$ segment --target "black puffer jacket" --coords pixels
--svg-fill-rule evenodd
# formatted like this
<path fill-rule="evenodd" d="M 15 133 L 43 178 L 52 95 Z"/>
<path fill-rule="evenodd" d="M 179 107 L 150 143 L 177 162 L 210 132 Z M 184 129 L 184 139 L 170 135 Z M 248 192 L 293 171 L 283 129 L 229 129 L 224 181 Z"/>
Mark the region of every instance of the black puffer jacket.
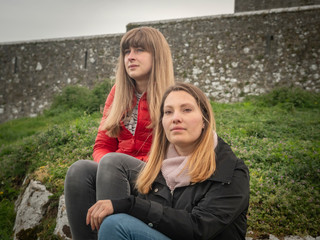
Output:
<path fill-rule="evenodd" d="M 149 225 L 173 239 L 185 240 L 188 239 L 213 239 L 222 240 L 245 239 L 246 229 L 246 215 L 249 203 L 249 172 L 247 167 L 244 162 L 236 157 L 229 146 L 219 137 L 217 146 L 215 150 L 216 154 L 216 171 L 210 178 L 203 182 L 175 189 L 172 195 L 161 173 L 157 177 L 149 194 L 136 197 L 131 196 L 131 205 L 130 209 L 127 213 L 143 221 Z"/>

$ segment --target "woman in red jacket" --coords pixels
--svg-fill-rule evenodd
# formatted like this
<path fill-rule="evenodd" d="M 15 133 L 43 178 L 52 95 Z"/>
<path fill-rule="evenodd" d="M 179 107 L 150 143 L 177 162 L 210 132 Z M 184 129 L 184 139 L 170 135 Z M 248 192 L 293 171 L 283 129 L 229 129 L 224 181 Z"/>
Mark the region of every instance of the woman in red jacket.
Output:
<path fill-rule="evenodd" d="M 160 114 L 153 109 L 159 109 L 161 98 L 167 87 L 174 83 L 173 67 L 170 47 L 162 34 L 156 29 L 149 27 L 143 27 L 129 30 L 122 38 L 120 45 L 120 54 L 117 69 L 115 85 L 110 92 L 105 104 L 103 115 L 94 146 L 93 157 L 95 161 L 83 160 L 75 162 L 68 170 L 65 181 L 65 195 L 67 212 L 73 239 L 96 239 L 98 234 L 85 224 L 88 209 L 100 199 L 117 198 L 118 182 L 119 176 L 113 176 L 109 169 L 105 167 L 105 163 L 117 161 L 117 157 L 109 153 L 115 152 L 127 154 L 135 158 L 140 162 L 146 161 L 152 140 L 152 130 Z M 130 191 L 131 187 L 129 185 L 127 190 L 121 187 L 121 191 Z M 97 169 L 103 173 L 97 177 Z M 131 172 L 136 170 L 128 168 Z"/>

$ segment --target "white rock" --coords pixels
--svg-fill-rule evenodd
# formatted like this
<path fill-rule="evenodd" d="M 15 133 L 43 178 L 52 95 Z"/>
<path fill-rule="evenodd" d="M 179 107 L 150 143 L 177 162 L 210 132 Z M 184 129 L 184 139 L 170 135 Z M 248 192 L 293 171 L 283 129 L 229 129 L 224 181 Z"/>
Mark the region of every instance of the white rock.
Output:
<path fill-rule="evenodd" d="M 202 71 L 200 68 L 196 67 L 194 67 L 193 70 L 193 76 L 195 76 L 203 72 Z"/>
<path fill-rule="evenodd" d="M 42 70 L 42 66 L 40 62 L 37 62 L 36 71 L 41 71 Z"/>
<path fill-rule="evenodd" d="M 315 238 L 312 238 L 314 237 L 307 235 L 309 236 L 307 236 L 303 239 L 308 240 L 315 240 Z"/>
<path fill-rule="evenodd" d="M 49 202 L 49 196 L 53 194 L 46 190 L 46 187 L 37 181 L 31 180 L 28 186 L 22 195 L 20 204 L 16 206 L 17 212 L 14 227 L 14 239 L 16 239 L 17 234 L 21 231 L 33 228 L 39 224 L 45 212 L 44 205 Z"/>
<path fill-rule="evenodd" d="M 54 231 L 54 234 L 65 240 L 73 239 L 71 237 L 71 232 L 67 216 L 65 203 L 65 199 L 64 195 L 61 195 L 59 201 L 59 205 L 58 212 L 56 220 L 56 227 Z"/>
<path fill-rule="evenodd" d="M 238 66 L 239 63 L 237 62 L 232 62 L 231 64 L 233 68 L 239 67 Z"/>
<path fill-rule="evenodd" d="M 317 66 L 317 65 L 314 64 L 310 66 L 310 69 L 315 71 L 315 69 L 316 71 L 318 67 Z"/>
<path fill-rule="evenodd" d="M 284 240 L 304 240 L 304 239 L 298 236 L 288 236 L 284 237 Z"/>
<path fill-rule="evenodd" d="M 243 49 L 244 53 L 247 53 L 245 54 L 249 53 L 250 49 L 247 47 L 246 47 Z"/>
<path fill-rule="evenodd" d="M 246 93 L 249 93 L 250 91 L 250 90 L 249 86 L 245 86 L 243 90 L 245 94 Z"/>
<path fill-rule="evenodd" d="M 270 233 L 269 238 L 271 240 L 280 240 L 278 238 L 271 234 Z"/>

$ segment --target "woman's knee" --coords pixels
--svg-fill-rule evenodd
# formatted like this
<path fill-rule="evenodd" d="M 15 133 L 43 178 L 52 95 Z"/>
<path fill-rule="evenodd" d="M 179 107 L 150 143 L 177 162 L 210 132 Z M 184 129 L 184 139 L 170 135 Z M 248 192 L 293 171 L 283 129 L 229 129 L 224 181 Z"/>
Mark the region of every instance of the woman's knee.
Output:
<path fill-rule="evenodd" d="M 65 181 L 66 183 L 74 181 L 79 181 L 77 180 L 83 179 L 90 176 L 91 175 L 96 175 L 96 173 L 98 165 L 97 163 L 91 160 L 78 160 L 70 166 L 67 172 Z"/>
<path fill-rule="evenodd" d="M 104 219 L 100 227 L 99 232 L 99 239 L 109 239 L 104 236 L 110 237 L 110 239 L 131 239 L 130 236 L 132 233 L 137 227 L 136 223 L 138 223 L 141 221 L 127 214 L 121 213 L 118 214 L 114 214 L 109 216 Z"/>
<path fill-rule="evenodd" d="M 169 240 L 169 238 L 157 231 L 147 225 L 140 220 L 130 215 L 121 213 L 117 214 L 111 215 L 105 218 L 100 227 L 99 232 L 99 239 L 103 240 L 106 239 L 146 239 L 151 240 L 149 239 Z"/>
<path fill-rule="evenodd" d="M 131 156 L 126 154 L 120 153 L 111 152 L 102 157 L 99 163 L 99 168 L 104 169 L 108 171 L 110 170 L 111 171 L 117 169 L 125 170 L 140 169 L 144 162 Z"/>
<path fill-rule="evenodd" d="M 100 227 L 100 231 L 102 229 L 111 229 L 118 228 L 118 225 L 121 224 L 122 219 L 123 219 L 125 214 L 120 213 L 118 214 L 114 214 L 106 217 L 103 221 Z"/>
<path fill-rule="evenodd" d="M 122 239 L 119 237 L 119 233 L 121 236 L 123 233 L 122 224 L 124 224 L 123 220 L 126 218 L 126 214 L 116 214 L 108 216 L 104 219 L 101 225 L 98 233 L 99 239 L 107 239 L 107 237 L 116 237 L 117 235 L 117 239 Z"/>
<path fill-rule="evenodd" d="M 126 160 L 129 156 L 119 153 L 112 152 L 107 154 L 102 157 L 99 163 L 99 168 L 102 169 L 109 171 L 112 171 L 116 169 L 122 169 L 124 164 L 127 160 Z"/>

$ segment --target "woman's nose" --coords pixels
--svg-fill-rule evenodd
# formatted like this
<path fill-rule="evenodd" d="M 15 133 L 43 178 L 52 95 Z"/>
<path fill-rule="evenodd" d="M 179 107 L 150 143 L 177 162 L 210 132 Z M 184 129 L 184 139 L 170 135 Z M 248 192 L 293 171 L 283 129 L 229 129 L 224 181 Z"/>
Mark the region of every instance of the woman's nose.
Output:
<path fill-rule="evenodd" d="M 173 120 L 172 118 L 173 123 L 175 123 L 176 124 L 181 122 L 181 115 L 177 112 L 176 111 L 173 115 Z"/>
<path fill-rule="evenodd" d="M 132 50 L 131 50 L 128 56 L 128 59 L 131 60 L 135 59 L 135 52 Z"/>

